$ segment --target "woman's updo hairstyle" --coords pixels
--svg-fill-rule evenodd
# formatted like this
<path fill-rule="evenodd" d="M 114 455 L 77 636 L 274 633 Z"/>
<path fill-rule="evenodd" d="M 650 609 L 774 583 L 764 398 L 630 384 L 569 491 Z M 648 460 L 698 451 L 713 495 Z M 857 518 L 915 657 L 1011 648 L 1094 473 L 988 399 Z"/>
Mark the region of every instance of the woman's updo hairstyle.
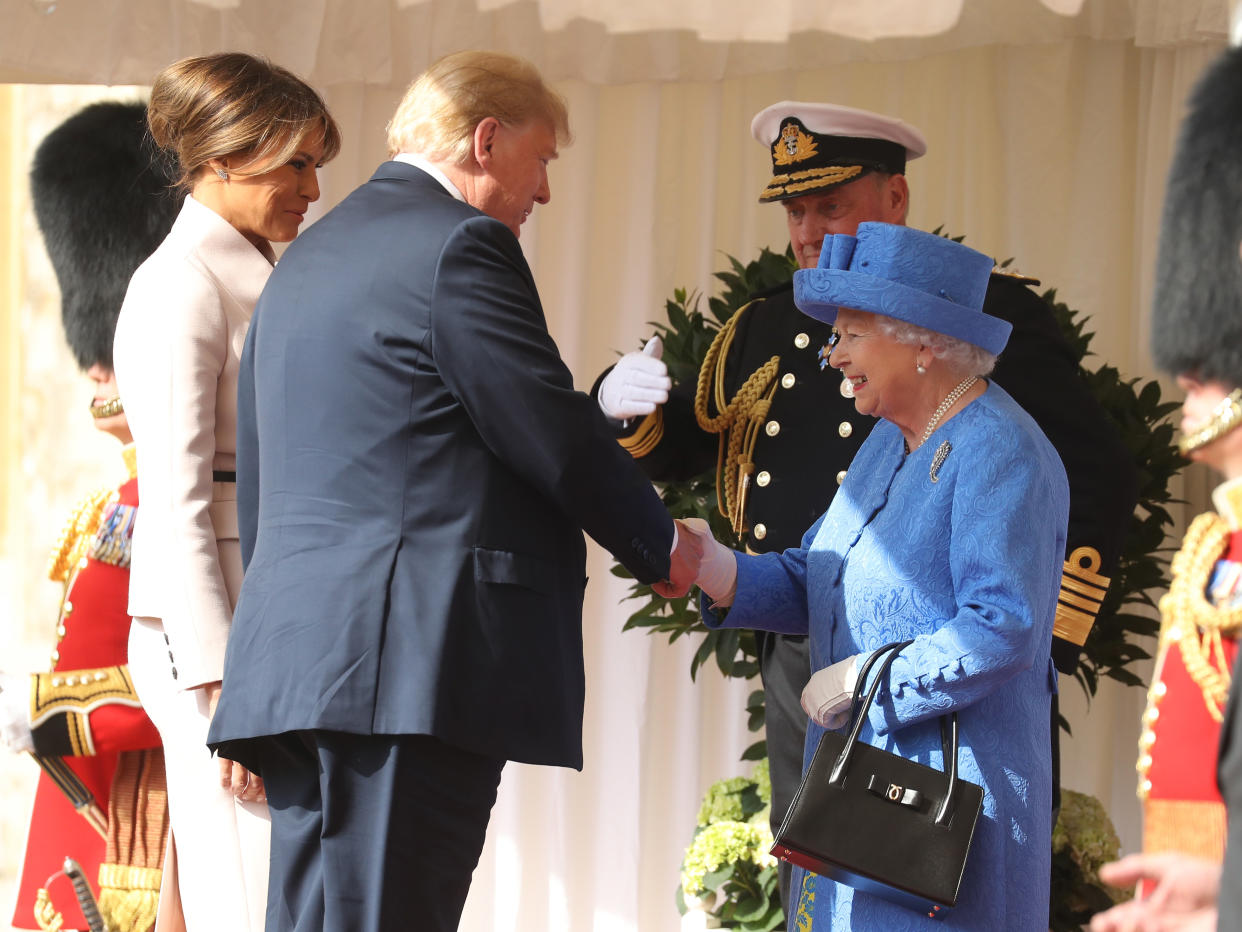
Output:
<path fill-rule="evenodd" d="M 182 59 L 166 68 L 155 79 L 148 108 L 148 126 L 155 144 L 178 159 L 180 186 L 188 188 L 197 172 L 213 158 L 242 157 L 242 165 L 230 165 L 230 172 L 242 175 L 256 175 L 289 162 L 307 137 L 322 134 L 324 162 L 334 157 L 340 149 L 340 131 L 319 94 L 289 71 L 264 59 L 235 51 Z"/>

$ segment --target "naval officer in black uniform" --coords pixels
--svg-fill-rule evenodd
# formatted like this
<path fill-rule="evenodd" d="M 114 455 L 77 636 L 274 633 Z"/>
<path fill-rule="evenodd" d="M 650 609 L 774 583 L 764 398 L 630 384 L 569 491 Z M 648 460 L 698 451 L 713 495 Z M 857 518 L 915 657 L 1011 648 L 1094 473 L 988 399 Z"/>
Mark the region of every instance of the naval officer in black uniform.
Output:
<path fill-rule="evenodd" d="M 640 351 L 628 354 L 596 382 L 595 397 L 616 428 L 619 441 L 655 481 L 683 478 L 717 467 L 719 506 L 752 553 L 798 547 L 804 532 L 824 512 L 874 421 L 856 413 L 847 383 L 826 363 L 833 330 L 795 308 L 791 283 L 755 297 L 723 327 L 706 358 L 696 385 L 670 387 L 657 338 Z M 1053 657 L 1060 672 L 1072 673 L 1107 586 L 1137 499 L 1137 471 L 1115 428 L 1090 391 L 1047 303 L 1020 277 L 994 273 L 983 309 L 1013 324 L 1013 333 L 991 376 L 1034 417 L 1059 452 L 1072 485 L 1066 571 L 1054 632 Z M 860 221 L 905 223 L 909 198 L 904 165 L 927 151 L 922 133 L 899 119 L 836 105 L 784 101 L 762 110 L 752 121 L 752 134 L 771 151 L 773 172 L 758 199 L 784 206 L 793 251 L 801 268 L 815 268 L 824 235 L 854 234 Z M 806 717 L 799 700 L 811 674 L 806 638 L 757 631 L 766 703 L 766 735 L 772 782 L 772 825 L 775 832 L 801 780 Z M 782 862 L 781 899 L 788 909 L 788 866 Z M 1055 778 L 1057 738 L 1055 703 L 1052 730 Z"/>

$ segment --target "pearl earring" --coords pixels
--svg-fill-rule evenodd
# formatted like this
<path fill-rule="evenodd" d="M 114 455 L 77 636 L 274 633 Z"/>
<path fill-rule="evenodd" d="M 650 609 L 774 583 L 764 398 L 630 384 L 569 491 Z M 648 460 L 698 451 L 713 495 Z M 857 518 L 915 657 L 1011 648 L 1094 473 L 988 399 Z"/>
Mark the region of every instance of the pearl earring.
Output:
<path fill-rule="evenodd" d="M 214 170 L 219 179 L 227 181 L 229 177 L 228 172 L 220 168 L 215 168 Z"/>
<path fill-rule="evenodd" d="M 920 375 L 926 374 L 926 368 L 921 364 L 916 364 L 916 372 Z"/>

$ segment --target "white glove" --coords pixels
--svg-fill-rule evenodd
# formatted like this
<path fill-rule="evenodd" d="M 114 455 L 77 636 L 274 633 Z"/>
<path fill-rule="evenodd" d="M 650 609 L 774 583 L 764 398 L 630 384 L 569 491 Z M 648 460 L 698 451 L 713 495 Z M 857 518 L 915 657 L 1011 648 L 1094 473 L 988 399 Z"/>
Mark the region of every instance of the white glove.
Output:
<path fill-rule="evenodd" d="M 12 752 L 33 751 L 34 747 L 29 719 L 29 705 L 30 681 L 28 676 L 0 673 L 0 742 Z"/>
<path fill-rule="evenodd" d="M 700 518 L 681 519 L 682 526 L 697 537 L 703 545 L 703 555 L 695 582 L 712 601 L 714 607 L 726 607 L 732 604 L 736 590 L 737 563 L 734 551 L 720 543 L 714 538 L 706 521 Z"/>
<path fill-rule="evenodd" d="M 601 382 L 598 393 L 598 403 L 604 414 L 613 419 L 622 421 L 653 413 L 657 406 L 667 402 L 671 381 L 667 374 L 667 366 L 662 361 L 662 342 L 659 336 L 653 336 L 645 345 L 642 351 L 633 351 L 622 356 L 612 370 Z"/>
<path fill-rule="evenodd" d="M 849 720 L 850 703 L 857 680 L 857 654 L 814 673 L 801 694 L 801 707 L 813 721 L 827 729 L 838 729 Z"/>

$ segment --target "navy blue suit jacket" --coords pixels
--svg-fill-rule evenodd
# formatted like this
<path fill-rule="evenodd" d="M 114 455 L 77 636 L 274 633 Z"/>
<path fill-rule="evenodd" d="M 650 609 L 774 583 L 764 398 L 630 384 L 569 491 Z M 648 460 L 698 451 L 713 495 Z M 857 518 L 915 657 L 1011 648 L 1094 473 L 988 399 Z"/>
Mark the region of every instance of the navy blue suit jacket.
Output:
<path fill-rule="evenodd" d="M 547 328 L 534 282 L 514 234 L 502 224 L 452 197 L 426 173 L 405 163 L 390 162 L 288 247 L 256 307 L 242 358 L 238 418 L 238 492 L 242 550 L 247 570 L 228 643 L 222 698 L 211 727 L 210 744 L 243 763 L 254 762 L 248 739 L 299 729 L 328 729 L 360 734 L 427 734 L 495 758 L 580 767 L 584 689 L 581 614 L 585 577 L 584 529 L 644 582 L 668 576 L 672 523 L 648 481 L 617 443 L 593 400 L 576 390 Z"/>

